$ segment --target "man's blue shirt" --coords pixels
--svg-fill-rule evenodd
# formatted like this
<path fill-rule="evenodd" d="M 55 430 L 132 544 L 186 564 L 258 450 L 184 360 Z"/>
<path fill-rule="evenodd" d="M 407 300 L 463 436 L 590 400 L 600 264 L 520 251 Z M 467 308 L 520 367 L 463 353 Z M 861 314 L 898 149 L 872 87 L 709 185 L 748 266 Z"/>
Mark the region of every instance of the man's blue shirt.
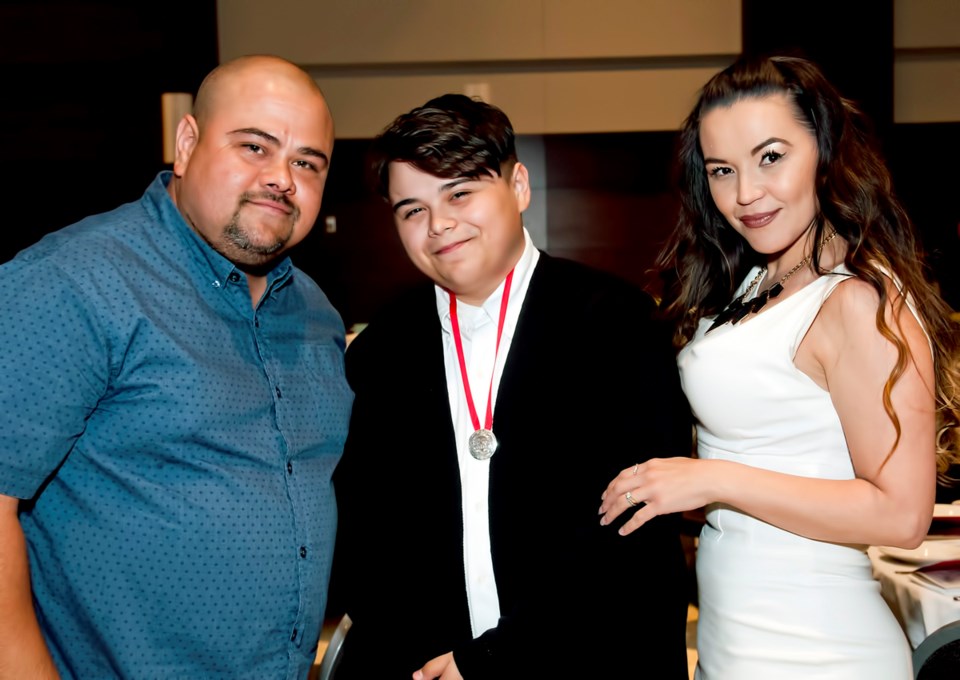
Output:
<path fill-rule="evenodd" d="M 270 273 L 264 298 L 253 308 L 245 276 L 186 225 L 166 191 L 169 173 L 161 173 L 140 200 L 51 234 L 0 268 L 0 493 L 23 498 L 20 518 L 27 540 L 38 619 L 63 678 L 248 678 L 256 680 L 306 677 L 321 629 L 337 518 L 331 478 L 345 439 L 352 399 L 343 371 L 343 321 L 316 284 L 284 258 Z"/>

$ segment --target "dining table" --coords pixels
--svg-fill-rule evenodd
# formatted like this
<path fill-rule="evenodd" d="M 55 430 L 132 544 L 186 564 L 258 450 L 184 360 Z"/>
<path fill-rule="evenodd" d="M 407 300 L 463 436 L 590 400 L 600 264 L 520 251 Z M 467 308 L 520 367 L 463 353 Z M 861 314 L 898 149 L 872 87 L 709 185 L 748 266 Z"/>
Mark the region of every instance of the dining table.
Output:
<path fill-rule="evenodd" d="M 872 566 L 874 576 L 879 583 L 882 595 L 904 630 L 911 645 L 914 649 L 928 636 L 945 624 L 960 620 L 960 504 L 936 506 L 930 532 L 920 546 L 911 550 L 882 546 L 870 546 L 867 550 Z"/>

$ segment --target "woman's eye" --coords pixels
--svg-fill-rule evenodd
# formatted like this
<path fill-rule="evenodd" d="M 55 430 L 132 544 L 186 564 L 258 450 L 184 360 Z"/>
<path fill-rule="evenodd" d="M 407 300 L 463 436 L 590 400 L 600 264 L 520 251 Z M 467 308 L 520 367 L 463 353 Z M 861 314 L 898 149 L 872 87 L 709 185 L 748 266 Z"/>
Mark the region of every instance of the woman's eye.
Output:
<path fill-rule="evenodd" d="M 410 210 L 403 214 L 404 219 L 409 219 L 423 210 L 423 208 L 418 207 Z"/>
<path fill-rule="evenodd" d="M 775 151 L 770 150 L 765 152 L 764 152 L 761 158 L 761 165 L 769 165 L 774 163 L 784 156 L 783 154 Z"/>
<path fill-rule="evenodd" d="M 710 177 L 718 177 L 728 175 L 733 171 L 729 167 L 723 166 L 716 166 L 707 170 Z"/>

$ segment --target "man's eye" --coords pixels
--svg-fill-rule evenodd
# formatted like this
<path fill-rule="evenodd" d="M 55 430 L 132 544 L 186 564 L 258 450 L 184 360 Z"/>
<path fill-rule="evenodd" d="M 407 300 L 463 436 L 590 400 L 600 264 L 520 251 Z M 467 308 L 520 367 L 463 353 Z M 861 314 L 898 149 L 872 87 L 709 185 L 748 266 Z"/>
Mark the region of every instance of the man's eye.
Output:
<path fill-rule="evenodd" d="M 263 147 L 257 144 L 253 143 L 246 143 L 242 145 L 247 149 L 255 153 L 263 153 Z"/>
<path fill-rule="evenodd" d="M 423 211 L 423 208 L 418 207 L 410 210 L 404 213 L 403 216 L 404 219 L 408 219 L 413 216 Z"/>
<path fill-rule="evenodd" d="M 308 170 L 317 171 L 316 165 L 311 162 L 304 160 L 295 161 L 294 165 L 298 167 L 303 168 Z"/>

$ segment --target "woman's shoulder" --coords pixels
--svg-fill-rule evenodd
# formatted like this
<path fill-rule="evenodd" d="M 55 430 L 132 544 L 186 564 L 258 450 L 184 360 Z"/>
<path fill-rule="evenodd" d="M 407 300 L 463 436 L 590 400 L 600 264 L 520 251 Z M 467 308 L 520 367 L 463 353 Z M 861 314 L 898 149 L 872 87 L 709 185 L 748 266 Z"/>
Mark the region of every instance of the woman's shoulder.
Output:
<path fill-rule="evenodd" d="M 879 294 L 872 284 L 865 280 L 856 276 L 848 274 L 832 274 L 837 277 L 828 293 L 823 306 L 825 312 L 835 311 L 841 314 L 846 313 L 860 314 L 867 312 L 874 318 L 881 299 Z"/>
<path fill-rule="evenodd" d="M 822 327 L 848 339 L 875 340 L 882 335 L 877 326 L 877 315 L 881 305 L 881 294 L 872 283 L 860 277 L 848 274 L 833 286 L 821 309 L 818 320 Z M 923 333 L 921 325 L 893 275 L 882 271 L 882 280 L 886 297 L 883 313 L 891 332 L 902 337 L 917 332 Z"/>

